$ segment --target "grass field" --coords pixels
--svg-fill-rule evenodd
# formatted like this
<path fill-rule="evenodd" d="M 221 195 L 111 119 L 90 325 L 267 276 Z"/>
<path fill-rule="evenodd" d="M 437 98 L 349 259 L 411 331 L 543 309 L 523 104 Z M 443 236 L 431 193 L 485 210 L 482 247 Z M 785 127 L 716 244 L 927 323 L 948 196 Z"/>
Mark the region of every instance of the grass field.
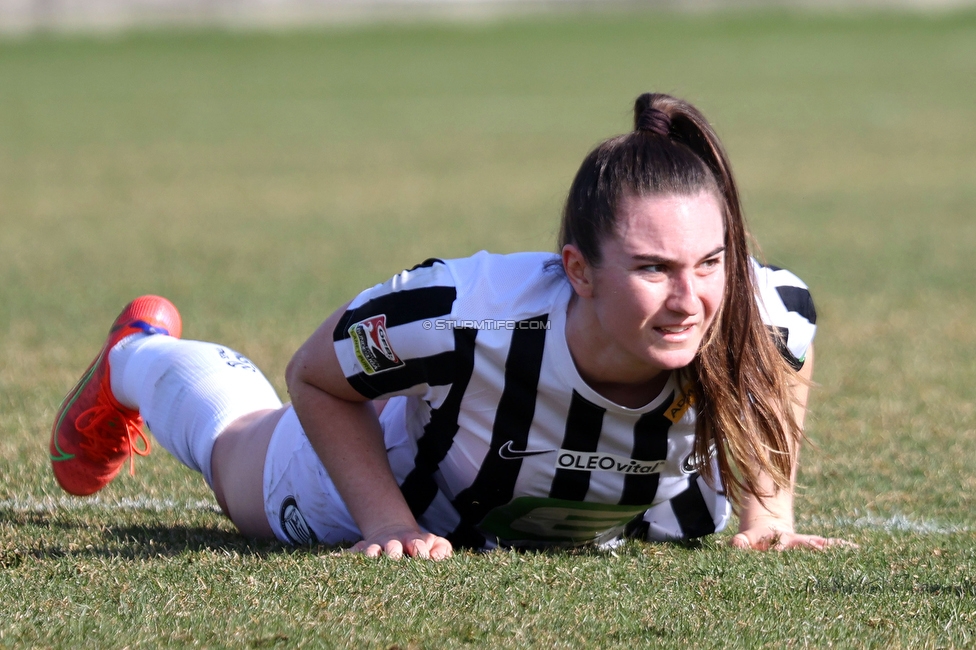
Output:
<path fill-rule="evenodd" d="M 971 647 L 976 645 L 976 260 L 976 14 L 811 16 L 769 13 L 678 15 L 655 13 L 549 17 L 476 25 L 375 26 L 283 34 L 158 33 L 97 39 L 39 37 L 0 44 L 0 646 L 400 647 Z M 860 550 L 759 555 L 728 549 L 726 532 L 695 546 L 628 544 L 611 553 L 461 554 L 443 563 L 373 561 L 324 550 L 298 550 L 240 539 L 200 480 L 159 449 L 92 500 L 63 497 L 50 472 L 46 449 L 50 422 L 61 397 L 94 355 L 114 314 L 134 295 L 155 291 L 181 307 L 187 337 L 224 342 L 250 355 L 284 395 L 283 370 L 292 352 L 344 298 L 426 257 L 553 248 L 558 212 L 575 167 L 595 141 L 628 129 L 631 101 L 641 90 L 667 90 L 695 101 L 715 123 L 736 165 L 753 230 L 768 261 L 796 270 L 812 287 L 820 311 L 816 381 L 796 514 L 801 529 L 852 539 Z"/>

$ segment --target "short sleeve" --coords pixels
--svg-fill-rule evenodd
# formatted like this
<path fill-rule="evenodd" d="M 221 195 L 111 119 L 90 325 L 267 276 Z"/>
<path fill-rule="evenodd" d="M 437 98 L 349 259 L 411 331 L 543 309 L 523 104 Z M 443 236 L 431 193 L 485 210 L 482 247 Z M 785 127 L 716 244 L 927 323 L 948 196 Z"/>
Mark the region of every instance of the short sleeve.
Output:
<path fill-rule="evenodd" d="M 453 380 L 455 337 L 450 329 L 437 327 L 438 321 L 448 319 L 458 298 L 453 274 L 442 260 L 432 259 L 398 274 L 386 282 L 363 291 L 352 301 L 333 332 L 334 348 L 341 367 L 351 386 L 368 399 L 398 395 L 423 395 L 432 386 L 449 385 Z"/>
<path fill-rule="evenodd" d="M 764 266 L 753 260 L 753 265 L 758 293 L 758 300 L 763 320 L 770 329 L 776 334 L 775 339 L 781 353 L 794 369 L 799 370 L 803 365 L 809 348 L 815 336 L 817 315 L 811 294 L 806 284 L 790 271 L 772 266 Z"/>

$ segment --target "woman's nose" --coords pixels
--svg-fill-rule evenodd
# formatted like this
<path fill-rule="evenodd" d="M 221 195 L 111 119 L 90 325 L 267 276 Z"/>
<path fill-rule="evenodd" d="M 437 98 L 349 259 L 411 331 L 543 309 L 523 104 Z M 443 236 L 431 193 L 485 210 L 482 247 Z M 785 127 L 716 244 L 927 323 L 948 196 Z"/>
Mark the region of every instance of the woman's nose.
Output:
<path fill-rule="evenodd" d="M 672 281 L 670 294 L 666 303 L 668 309 L 677 313 L 688 314 L 694 314 L 698 312 L 701 306 L 701 302 L 696 291 L 696 284 L 694 275 L 682 273 L 676 276 Z"/>

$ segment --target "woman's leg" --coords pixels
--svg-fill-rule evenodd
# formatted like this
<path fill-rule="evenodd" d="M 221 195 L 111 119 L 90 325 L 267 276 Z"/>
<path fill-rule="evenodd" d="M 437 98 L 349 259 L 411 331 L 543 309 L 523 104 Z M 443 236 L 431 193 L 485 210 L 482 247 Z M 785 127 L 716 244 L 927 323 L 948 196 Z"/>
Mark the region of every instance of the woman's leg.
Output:
<path fill-rule="evenodd" d="M 135 337 L 112 349 L 109 358 L 112 368 L 112 391 L 121 404 L 139 411 L 160 444 L 187 466 L 201 473 L 214 492 L 220 506 L 244 535 L 262 538 L 274 537 L 264 512 L 263 471 L 269 441 L 277 423 L 285 409 L 267 380 L 247 358 L 223 346 L 195 341 L 186 341 L 164 336 Z"/>
<path fill-rule="evenodd" d="M 208 485 L 212 486 L 211 457 L 214 442 L 219 434 L 238 418 L 258 411 L 281 408 L 281 403 L 273 388 L 256 367 L 244 356 L 224 346 L 198 341 L 187 341 L 165 336 L 137 336 L 114 347 L 109 356 L 112 392 L 121 404 L 138 411 L 160 444 L 187 466 L 203 474 Z"/>
<path fill-rule="evenodd" d="M 190 468 L 200 472 L 214 491 L 219 504 L 244 534 L 257 537 L 273 537 L 264 509 L 263 479 L 266 454 L 272 433 L 285 410 L 270 384 L 248 359 L 225 347 L 203 342 L 179 340 L 183 325 L 177 308 L 160 296 L 143 296 L 128 304 L 114 321 L 101 351 L 59 408 L 52 430 L 50 454 L 55 477 L 67 492 L 80 496 L 93 494 L 113 480 L 126 460 L 134 473 L 133 456 L 149 454 L 149 442 L 142 430 L 144 420 L 160 444 Z"/>
<path fill-rule="evenodd" d="M 212 487 L 219 505 L 244 536 L 255 538 L 276 538 L 268 519 L 265 507 L 264 474 L 270 440 L 280 420 L 289 407 L 285 406 L 281 408 L 258 411 L 238 418 L 218 435 L 213 447 L 211 463 L 213 482 Z M 372 402 L 378 414 L 383 410 L 388 400 L 379 400 Z"/>
<path fill-rule="evenodd" d="M 211 464 L 213 480 L 212 488 L 218 503 L 242 534 L 248 537 L 264 539 L 276 538 L 265 513 L 264 470 L 269 443 L 276 427 L 287 407 L 278 409 L 257 411 L 237 419 L 218 435 L 213 447 Z"/>
<path fill-rule="evenodd" d="M 149 442 L 142 430 L 145 422 L 158 442 L 184 464 L 202 474 L 215 493 L 219 503 L 246 536 L 271 537 L 295 544 L 322 542 L 332 544 L 359 539 L 359 533 L 304 434 L 294 412 L 283 406 L 269 383 L 247 358 L 225 347 L 208 343 L 178 340 L 182 327 L 179 313 L 169 301 L 157 296 L 142 296 L 125 307 L 114 322 L 100 352 L 60 405 L 51 431 L 50 456 L 56 480 L 67 492 L 80 496 L 94 494 L 112 481 L 127 460 L 134 473 L 133 456 L 149 454 Z"/>

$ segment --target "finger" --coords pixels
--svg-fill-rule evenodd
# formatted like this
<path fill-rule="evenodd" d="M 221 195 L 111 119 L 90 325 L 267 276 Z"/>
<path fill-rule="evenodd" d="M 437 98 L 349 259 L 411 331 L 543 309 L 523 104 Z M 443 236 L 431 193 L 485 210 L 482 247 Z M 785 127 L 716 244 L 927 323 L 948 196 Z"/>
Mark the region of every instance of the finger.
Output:
<path fill-rule="evenodd" d="M 826 539 L 816 536 L 794 535 L 787 538 L 782 539 L 780 545 L 780 550 L 787 550 L 807 548 L 815 550 L 823 550 Z"/>
<path fill-rule="evenodd" d="M 835 538 L 811 537 L 811 544 L 819 550 L 822 550 L 830 547 L 859 548 L 858 545 L 847 540 Z"/>
<path fill-rule="evenodd" d="M 858 544 L 845 539 L 837 538 L 827 538 L 826 541 L 826 546 L 835 546 L 839 547 L 856 549 L 860 548 Z"/>
<path fill-rule="evenodd" d="M 451 557 L 453 553 L 453 548 L 450 542 L 446 539 L 442 537 L 435 537 L 430 546 L 430 557 L 434 560 L 441 560 Z"/>
<path fill-rule="evenodd" d="M 405 549 L 410 557 L 416 557 L 422 559 L 429 559 L 429 548 L 427 543 L 421 539 L 413 539 L 406 545 Z"/>
<path fill-rule="evenodd" d="M 396 560 L 402 558 L 404 550 L 403 544 L 398 540 L 389 540 L 383 548 L 383 552 L 392 559 Z"/>
<path fill-rule="evenodd" d="M 795 535 L 785 543 L 785 549 L 804 548 L 808 548 L 816 550 L 824 550 L 830 547 L 835 547 L 858 548 L 856 544 L 843 539 L 835 538 L 826 538 L 818 536 L 808 535 Z"/>
<path fill-rule="evenodd" d="M 382 548 L 380 545 L 363 540 L 355 544 L 350 550 L 351 552 L 364 554 L 368 557 L 374 558 L 379 557 L 382 553 Z"/>
<path fill-rule="evenodd" d="M 761 537 L 753 541 L 746 533 L 738 533 L 732 538 L 731 542 L 735 547 L 747 550 L 767 551 L 770 550 L 782 550 L 783 548 L 780 535 L 770 535 Z"/>
<path fill-rule="evenodd" d="M 752 545 L 749 539 L 746 535 L 742 533 L 738 533 L 731 538 L 730 543 L 733 547 L 748 550 L 752 549 Z"/>

